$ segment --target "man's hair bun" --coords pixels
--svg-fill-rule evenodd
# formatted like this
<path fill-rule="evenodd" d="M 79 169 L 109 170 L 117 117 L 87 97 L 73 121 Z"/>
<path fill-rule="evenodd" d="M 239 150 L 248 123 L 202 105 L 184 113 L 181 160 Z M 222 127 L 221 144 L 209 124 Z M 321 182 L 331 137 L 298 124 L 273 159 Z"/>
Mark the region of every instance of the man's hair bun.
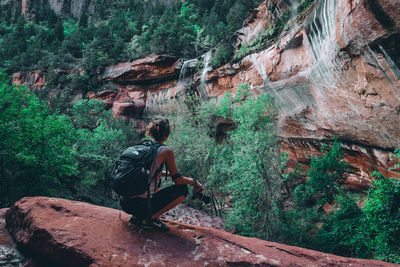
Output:
<path fill-rule="evenodd" d="M 170 127 L 168 119 L 163 119 L 159 118 L 152 121 L 147 127 L 146 136 L 150 136 L 154 138 L 155 141 L 162 141 L 164 138 L 169 136 L 170 131 Z"/>

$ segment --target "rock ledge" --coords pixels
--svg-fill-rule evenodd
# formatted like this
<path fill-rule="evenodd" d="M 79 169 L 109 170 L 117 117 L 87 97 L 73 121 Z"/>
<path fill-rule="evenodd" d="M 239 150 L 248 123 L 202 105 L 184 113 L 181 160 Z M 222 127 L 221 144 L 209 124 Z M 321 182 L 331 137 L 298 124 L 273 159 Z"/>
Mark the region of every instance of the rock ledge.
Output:
<path fill-rule="evenodd" d="M 172 231 L 165 233 L 144 231 L 128 224 L 128 215 L 117 210 L 69 200 L 41 197 L 26 197 L 15 203 L 6 213 L 6 219 L 8 230 L 15 240 L 32 259 L 44 259 L 54 266 L 329 266 L 397 266 L 379 261 L 347 258 L 296 247 L 235 235 L 219 230 L 167 221 Z"/>

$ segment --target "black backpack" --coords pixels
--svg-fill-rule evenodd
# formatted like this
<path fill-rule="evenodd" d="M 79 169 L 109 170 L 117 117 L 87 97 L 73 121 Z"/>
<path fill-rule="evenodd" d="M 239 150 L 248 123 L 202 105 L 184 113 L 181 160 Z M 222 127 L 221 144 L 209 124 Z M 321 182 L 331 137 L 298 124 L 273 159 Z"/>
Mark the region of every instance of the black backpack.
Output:
<path fill-rule="evenodd" d="M 147 140 L 130 147 L 123 151 L 119 160 L 115 162 L 111 175 L 111 185 L 113 190 L 118 194 L 124 196 L 132 196 L 142 194 L 149 190 L 150 173 L 150 169 L 155 158 L 158 150 L 163 144 Z"/>

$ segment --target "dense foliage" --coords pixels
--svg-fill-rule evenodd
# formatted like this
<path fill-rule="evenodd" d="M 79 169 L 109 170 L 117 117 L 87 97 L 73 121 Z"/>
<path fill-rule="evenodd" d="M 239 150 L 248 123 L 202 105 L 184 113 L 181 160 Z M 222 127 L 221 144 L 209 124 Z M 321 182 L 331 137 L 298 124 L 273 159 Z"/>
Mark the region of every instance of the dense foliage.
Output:
<path fill-rule="evenodd" d="M 112 164 L 122 149 L 131 143 L 136 141 L 138 136 L 130 126 L 121 121 L 116 121 L 109 112 L 104 112 L 104 105 L 101 101 L 89 100 L 83 100 L 76 102 L 73 111 L 73 117 L 53 112 L 25 87 L 12 85 L 4 71 L 0 71 L 0 202 L 0 206 L 6 206 L 24 196 L 43 195 L 82 199 L 104 205 L 104 196 L 111 193 L 107 178 Z M 86 192 L 92 190 L 95 185 L 103 188 L 103 193 L 99 196 L 90 195 Z"/>
<path fill-rule="evenodd" d="M 187 107 L 181 107 L 178 118 L 174 120 L 175 125 L 170 143 L 176 150 L 178 165 L 188 174 L 200 179 L 207 184 L 210 189 L 224 196 L 231 196 L 232 207 L 224 211 L 227 221 L 227 226 L 244 235 L 273 239 L 277 233 L 277 222 L 274 210 L 274 200 L 278 198 L 280 185 L 280 171 L 279 167 L 280 155 L 277 144 L 274 119 L 276 114 L 272 99 L 267 95 L 249 96 L 249 88 L 243 84 L 238 91 L 236 101 L 233 101 L 232 96 L 227 94 L 218 109 L 213 101 L 200 103 L 190 100 Z M 217 144 L 216 129 L 222 119 L 235 121 L 236 126 L 231 128 L 224 140 Z M 218 201 L 227 201 L 223 197 Z M 224 202 L 222 206 L 228 204 Z"/>
<path fill-rule="evenodd" d="M 274 121 L 276 114 L 272 99 L 267 95 L 261 95 L 257 98 L 251 96 L 248 86 L 240 85 L 235 97 L 228 93 L 217 106 L 214 101 L 204 102 L 193 99 L 186 100 L 186 105 L 180 105 L 169 142 L 176 152 L 177 164 L 183 173 L 200 179 L 216 195 L 217 207 L 221 212 L 227 223 L 227 227 L 243 235 L 259 237 L 314 249 L 345 256 L 379 259 L 396 263 L 400 262 L 399 244 L 400 236 L 400 192 L 400 180 L 396 178 L 386 178 L 376 172 L 372 186 L 365 195 L 356 194 L 344 189 L 347 175 L 353 171 L 352 167 L 343 160 L 344 154 L 341 144 L 337 139 L 328 147 L 322 147 L 323 155 L 312 158 L 309 167 L 297 167 L 294 171 L 283 173 L 280 168 L 282 163 L 276 139 Z M 395 165 L 392 171 L 398 171 L 399 149 L 394 154 Z M 225 127 L 226 136 L 221 140 L 221 127 Z"/>
<path fill-rule="evenodd" d="M 49 113 L 45 105 L 41 104 L 39 100 L 24 87 L 8 85 L 9 81 L 4 72 L 0 70 L 0 171 L 0 184 L 1 206 L 26 195 L 53 195 L 63 191 L 72 183 L 71 177 L 78 173 L 78 168 L 75 161 L 76 152 L 72 146 L 78 137 L 74 129 L 70 118 L 64 115 L 56 115 Z"/>
<path fill-rule="evenodd" d="M 297 181 L 307 179 L 304 183 L 295 186 L 292 200 L 294 205 L 282 211 L 282 240 L 291 244 L 297 245 L 345 256 L 368 258 L 374 258 L 391 262 L 400 263 L 400 180 L 396 178 L 385 178 L 379 172 L 374 173 L 373 183 L 367 193 L 366 197 L 343 190 L 345 174 L 352 171 L 350 166 L 343 161 L 343 154 L 340 143 L 336 140 L 330 149 L 321 157 L 312 158 L 309 169 L 303 170 L 298 169 L 287 175 L 285 183 L 293 183 Z M 327 216 L 322 207 L 327 203 L 331 204 L 330 212 Z M 394 158 L 398 160 L 398 151 Z"/>
<path fill-rule="evenodd" d="M 12 13 L 6 2 L 0 10 L 0 68 L 6 68 L 9 73 L 27 70 L 41 70 L 45 72 L 46 82 L 44 89 L 38 93 L 40 99 L 48 101 L 52 109 L 56 109 L 64 113 L 69 111 L 73 104 L 73 97 L 81 94 L 84 98 L 89 91 L 97 92 L 106 89 L 113 89 L 106 82 L 98 80 L 98 75 L 107 66 L 121 62 L 130 61 L 153 54 L 168 54 L 179 57 L 190 58 L 196 57 L 211 49 L 216 48 L 213 64 L 217 65 L 225 63 L 231 59 L 233 51 L 232 35 L 235 30 L 241 27 L 243 21 L 248 15 L 249 11 L 258 4 L 260 0 L 216 0 L 156 1 L 128 0 L 124 1 L 98 0 L 95 4 L 94 14 L 83 13 L 79 19 L 74 19 L 71 14 L 66 13 L 59 18 L 49 6 L 39 7 L 33 3 L 35 17 L 32 21 L 27 21 L 22 14 Z"/>
<path fill-rule="evenodd" d="M 0 31 L 0 67 L 5 67 L 13 72 L 28 69 L 65 68 L 84 67 L 90 77 L 95 74 L 96 68 L 118 62 L 131 60 L 151 54 L 165 53 L 181 57 L 190 58 L 195 57 L 214 47 L 222 47 L 228 59 L 232 50 L 230 39 L 234 31 L 241 27 L 243 21 L 248 15 L 249 11 L 261 1 L 255 0 L 200 0 L 178 1 L 165 4 L 158 1 L 147 1 L 131 0 L 129 1 L 105 1 L 98 3 L 94 14 L 82 14 L 80 19 L 60 19 L 48 6 L 43 16 L 35 16 L 34 20 L 28 23 L 23 16 L 11 16 L 7 7 L 1 12 Z M 63 15 L 68 18 L 68 13 Z"/>

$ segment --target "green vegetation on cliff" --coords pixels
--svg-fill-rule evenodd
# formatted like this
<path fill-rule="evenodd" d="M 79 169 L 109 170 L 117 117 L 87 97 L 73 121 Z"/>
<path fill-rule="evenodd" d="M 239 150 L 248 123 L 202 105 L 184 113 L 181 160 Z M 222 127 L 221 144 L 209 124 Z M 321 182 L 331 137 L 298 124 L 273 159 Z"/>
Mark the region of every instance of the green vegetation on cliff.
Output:
<path fill-rule="evenodd" d="M 97 91 L 108 86 L 98 81 L 97 76 L 105 66 L 150 55 L 163 53 L 188 58 L 195 57 L 215 47 L 214 66 L 224 63 L 232 59 L 232 35 L 240 26 L 250 10 L 260 2 L 244 0 L 189 0 L 168 5 L 132 0 L 113 3 L 104 0 L 92 17 L 84 13 L 79 20 L 59 18 L 49 8 L 46 15 L 29 22 L 22 16 L 13 17 L 7 10 L 1 10 L 0 33 L 0 68 L 7 68 L 9 72 L 41 69 L 46 71 L 46 84 L 44 90 L 36 93 L 50 102 L 50 108 L 25 88 L 11 85 L 4 71 L 0 73 L 0 206 L 6 206 L 24 196 L 38 195 L 59 196 L 108 205 L 114 205 L 107 179 L 112 163 L 122 149 L 138 139 L 130 124 L 114 120 L 102 102 L 81 100 L 72 105 L 71 97 L 80 93 L 84 96 L 89 91 Z M 169 141 L 176 151 L 178 165 L 184 174 L 201 179 L 215 195 L 217 212 L 227 220 L 227 226 L 239 234 L 264 238 L 347 256 L 373 258 L 400 263 L 400 184 L 398 178 L 386 178 L 378 173 L 374 174 L 373 184 L 364 197 L 343 190 L 345 177 L 352 170 L 344 161 L 340 143 L 336 141 L 323 152 L 323 156 L 312 158 L 309 169 L 296 168 L 293 172 L 285 173 L 281 168 L 282 162 L 275 131 L 276 108 L 268 94 L 253 98 L 247 86 L 241 85 L 235 100 L 228 93 L 217 109 L 215 102 L 201 102 L 195 98 L 187 99 L 174 122 L 174 131 Z M 233 60 L 237 60 L 261 48 L 278 36 L 289 18 L 284 14 L 277 25 L 273 25 L 260 36 L 239 49 Z M 301 15 L 308 9 L 313 1 L 302 1 L 297 11 Z M 400 149 L 394 153 L 395 171 L 399 172 Z M 226 135 L 222 139 L 217 125 L 225 124 Z M 57 95 L 49 100 L 46 93 L 59 88 Z M 323 208 L 327 204 L 333 205 L 328 216 Z M 65 69 L 79 70 L 70 75 Z"/>
<path fill-rule="evenodd" d="M 371 258 L 392 262 L 400 263 L 400 178 L 386 178 L 376 171 L 373 175 L 372 185 L 367 192 L 367 197 L 342 189 L 345 184 L 346 174 L 352 171 L 350 166 L 344 161 L 340 143 L 336 140 L 330 149 L 326 151 L 322 157 L 316 157 L 311 160 L 310 166 L 308 170 L 297 169 L 286 175 L 285 184 L 295 185 L 292 193 L 285 196 L 291 205 L 281 211 L 282 216 L 281 239 L 293 245 L 302 246 L 335 254 L 352 257 Z M 399 154 L 394 154 L 394 160 L 399 161 Z M 307 179 L 304 183 L 296 185 L 299 181 Z M 331 204 L 326 206 L 329 210 L 324 211 L 323 206 L 327 204 Z"/>
<path fill-rule="evenodd" d="M 0 25 L 0 67 L 5 67 L 12 72 L 24 70 L 56 68 L 75 68 L 84 67 L 90 76 L 95 74 L 96 68 L 124 61 L 128 61 L 152 54 L 168 54 L 180 57 L 190 58 L 195 57 L 214 47 L 220 46 L 224 48 L 228 58 L 232 49 L 231 38 L 234 31 L 241 27 L 243 21 L 249 13 L 260 1 L 256 0 L 194 0 L 165 4 L 158 2 L 148 2 L 136 0 L 107 3 L 107 0 L 99 6 L 91 17 L 84 13 L 79 20 L 69 19 L 62 19 L 56 16 L 51 9 L 47 8 L 46 15 L 35 17 L 34 21 L 28 22 L 22 15 L 18 17 L 6 16 L 7 10 L 2 10 Z"/>
<path fill-rule="evenodd" d="M 248 86 L 241 85 L 235 100 L 228 93 L 217 109 L 214 102 L 202 102 L 195 98 L 188 99 L 175 120 L 169 144 L 175 148 L 178 166 L 183 173 L 201 179 L 216 196 L 215 202 L 220 214 L 227 220 L 227 226 L 239 234 L 263 238 L 311 248 L 346 256 L 373 258 L 400 263 L 400 180 L 396 178 L 386 178 L 377 173 L 365 199 L 343 189 L 345 175 L 352 170 L 344 161 L 340 143 L 336 140 L 323 156 L 313 158 L 309 169 L 299 169 L 285 174 L 281 168 L 281 158 L 275 132 L 276 109 L 269 95 L 251 96 Z M 70 117 L 51 110 L 32 93 L 24 87 L 12 85 L 3 70 L 0 74 L 0 165 L 0 196 L 1 206 L 6 206 L 24 196 L 43 195 L 77 199 L 110 206 L 117 205 L 111 201 L 111 193 L 107 178 L 113 162 L 118 156 L 121 150 L 138 139 L 131 125 L 112 119 L 110 112 L 104 112 L 104 103 L 92 100 L 82 100 L 75 103 Z M 217 126 L 225 123 L 227 135 L 222 139 Z M 328 217 L 322 208 L 327 203 L 334 205 Z M 398 171 L 399 150 L 394 155 L 395 164 L 393 171 Z"/>
<path fill-rule="evenodd" d="M 197 102 L 193 99 L 188 100 L 179 113 L 173 120 L 175 126 L 168 143 L 176 149 L 177 163 L 183 172 L 199 179 L 218 195 L 226 196 L 217 198 L 220 209 L 227 204 L 225 197 L 231 196 L 232 208 L 222 210 L 226 218 L 228 227 L 243 235 L 254 236 L 270 239 L 276 238 L 278 226 L 274 210 L 275 206 L 274 200 L 279 199 L 280 191 L 280 153 L 277 141 L 275 126 L 276 109 L 271 97 L 265 94 L 256 97 L 249 95 L 249 87 L 242 85 L 236 100 L 228 93 L 217 109 L 214 101 L 208 102 Z M 216 127 L 221 120 L 235 121 L 237 126 L 230 129 L 227 136 L 218 143 L 217 138 Z"/>
<path fill-rule="evenodd" d="M 0 206 L 5 207 L 24 196 L 44 195 L 80 199 L 101 204 L 110 203 L 110 199 L 103 197 L 111 194 L 107 179 L 113 162 L 123 148 L 136 141 L 138 135 L 124 122 L 115 120 L 109 111 L 105 112 L 103 103 L 95 100 L 82 100 L 75 103 L 71 117 L 53 112 L 32 93 L 26 87 L 11 85 L 5 72 L 0 69 Z M 99 187 L 104 193 L 99 196 L 88 193 L 95 187 Z"/>
<path fill-rule="evenodd" d="M 345 179 L 353 170 L 351 166 L 343 160 L 344 154 L 340 142 L 336 139 L 331 146 L 323 148 L 323 155 L 312 158 L 309 168 L 299 167 L 289 172 L 281 169 L 285 161 L 285 156 L 281 159 L 275 132 L 275 121 L 276 111 L 272 99 L 267 95 L 261 95 L 257 98 L 250 96 L 249 88 L 245 85 L 240 85 L 235 100 L 229 93 L 217 106 L 214 101 L 202 102 L 195 99 L 188 99 L 174 120 L 174 127 L 169 143 L 176 149 L 177 163 L 184 173 L 197 178 L 206 184 L 216 197 L 216 207 L 226 220 L 228 228 L 241 235 L 252 236 L 350 257 L 371 258 L 392 262 L 400 263 L 400 178 L 386 178 L 378 173 L 374 174 L 373 184 L 365 195 L 355 194 L 346 189 Z M 395 164 L 393 171 L 399 171 L 400 150 L 397 150 L 393 157 Z M 226 135 L 221 140 L 221 127 L 225 127 Z"/>

